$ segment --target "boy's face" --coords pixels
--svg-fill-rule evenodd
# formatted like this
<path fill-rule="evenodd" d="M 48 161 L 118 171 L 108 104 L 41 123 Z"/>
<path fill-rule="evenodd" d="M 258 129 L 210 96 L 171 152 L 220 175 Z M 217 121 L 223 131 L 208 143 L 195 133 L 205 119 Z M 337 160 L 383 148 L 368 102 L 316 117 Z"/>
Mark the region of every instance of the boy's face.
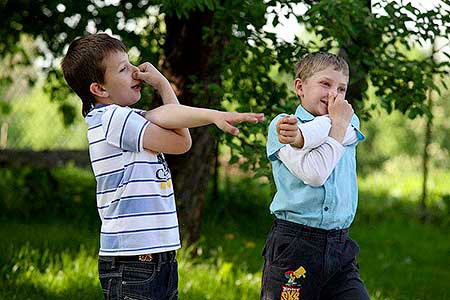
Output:
<path fill-rule="evenodd" d="M 348 76 L 344 75 L 341 71 L 334 70 L 334 66 L 329 66 L 329 67 L 319 72 L 315 73 L 304 81 L 298 78 L 295 81 L 295 89 L 297 94 L 301 99 L 301 103 L 304 108 L 314 116 L 324 115 L 328 114 L 328 98 L 330 94 L 334 98 L 339 94 L 343 94 L 344 100 L 348 82 Z"/>
<path fill-rule="evenodd" d="M 137 102 L 141 96 L 141 82 L 132 78 L 132 73 L 138 71 L 138 68 L 130 64 L 127 53 L 120 51 L 114 51 L 104 58 L 104 63 L 106 68 L 104 76 L 104 83 L 100 85 L 104 92 L 105 92 L 104 97 L 96 97 L 98 103 L 107 104 L 116 104 L 122 106 L 128 106 Z"/>

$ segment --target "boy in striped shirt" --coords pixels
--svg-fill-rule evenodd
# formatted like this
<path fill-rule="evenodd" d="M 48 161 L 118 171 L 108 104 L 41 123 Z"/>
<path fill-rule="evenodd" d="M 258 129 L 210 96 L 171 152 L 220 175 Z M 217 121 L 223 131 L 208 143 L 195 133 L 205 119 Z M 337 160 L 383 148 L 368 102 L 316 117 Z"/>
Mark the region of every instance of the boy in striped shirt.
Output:
<path fill-rule="evenodd" d="M 82 100 L 84 116 L 88 125 L 88 135 L 90 159 L 97 183 L 97 206 L 102 223 L 100 235 L 99 276 L 105 299 L 178 299 L 178 279 L 175 252 L 181 246 L 171 174 L 162 153 L 181 154 L 190 150 L 191 140 L 188 128 L 214 124 L 224 131 L 236 135 L 239 131 L 232 124 L 243 122 L 258 123 L 264 119 L 263 114 L 223 112 L 180 105 L 168 81 L 154 66 L 147 62 L 137 67 L 129 63 L 126 46 L 120 41 L 106 34 L 95 34 L 73 40 L 62 62 L 63 73 L 68 84 Z M 164 105 L 148 112 L 129 108 L 141 98 L 141 83 L 152 85 L 161 95 Z"/>

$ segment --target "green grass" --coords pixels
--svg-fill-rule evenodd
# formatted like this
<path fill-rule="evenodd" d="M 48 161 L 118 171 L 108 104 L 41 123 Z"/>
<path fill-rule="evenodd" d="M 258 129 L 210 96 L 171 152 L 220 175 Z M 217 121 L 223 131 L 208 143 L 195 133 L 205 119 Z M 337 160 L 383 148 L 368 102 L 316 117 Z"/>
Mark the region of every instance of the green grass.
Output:
<path fill-rule="evenodd" d="M 388 175 L 381 181 L 375 177 L 360 180 L 360 208 L 350 234 L 359 243 L 361 250 L 359 260 L 362 275 L 373 300 L 414 300 L 425 299 L 442 300 L 450 298 L 449 286 L 450 278 L 450 248 L 449 229 L 442 211 L 434 214 L 441 217 L 425 224 L 418 222 L 417 203 L 410 199 L 408 184 L 397 184 L 401 192 L 395 195 L 388 191 L 392 180 Z M 201 240 L 194 246 L 178 251 L 180 283 L 180 299 L 194 300 L 209 299 L 258 299 L 262 264 L 261 251 L 272 220 L 267 211 L 271 193 L 266 183 L 258 183 L 249 179 L 243 179 L 238 182 L 224 182 L 219 199 L 207 204 Z M 65 221 L 43 222 L 2 219 L 0 223 L 0 299 L 101 299 L 101 292 L 97 277 L 98 229 Z M 440 194 L 449 192 L 443 186 Z M 433 206 L 436 211 L 440 206 Z"/>

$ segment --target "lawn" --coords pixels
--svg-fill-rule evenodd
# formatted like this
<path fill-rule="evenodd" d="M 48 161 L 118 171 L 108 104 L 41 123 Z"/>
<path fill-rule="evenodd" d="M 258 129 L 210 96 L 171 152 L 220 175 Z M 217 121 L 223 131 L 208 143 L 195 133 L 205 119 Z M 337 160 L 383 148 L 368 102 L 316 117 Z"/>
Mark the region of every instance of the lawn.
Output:
<path fill-rule="evenodd" d="M 420 222 L 416 209 L 417 203 L 411 199 L 410 191 L 390 194 L 388 189 L 374 188 L 377 178 L 371 178 L 360 182 L 360 205 L 357 218 L 351 229 L 351 235 L 359 244 L 361 249 L 359 260 L 362 276 L 374 300 L 409 300 L 428 299 L 439 300 L 450 299 L 450 244 L 448 223 L 440 211 L 439 217 L 424 223 Z M 180 299 L 258 299 L 259 293 L 262 261 L 261 252 L 267 232 L 270 228 L 271 218 L 267 212 L 270 191 L 268 185 L 243 178 L 240 182 L 223 184 L 221 198 L 207 203 L 201 241 L 192 247 L 184 247 L 178 253 L 180 269 Z M 97 277 L 96 255 L 98 248 L 98 227 L 62 221 L 2 219 L 0 223 L 0 299 L 31 299 L 35 300 L 80 299 L 101 299 L 101 292 Z M 384 186 L 389 187 L 390 178 L 384 177 Z"/>

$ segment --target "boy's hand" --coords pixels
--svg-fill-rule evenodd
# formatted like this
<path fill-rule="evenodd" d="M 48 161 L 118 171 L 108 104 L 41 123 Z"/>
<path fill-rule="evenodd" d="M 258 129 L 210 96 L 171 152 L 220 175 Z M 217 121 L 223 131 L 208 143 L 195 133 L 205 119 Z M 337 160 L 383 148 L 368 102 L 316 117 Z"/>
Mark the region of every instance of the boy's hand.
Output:
<path fill-rule="evenodd" d="M 342 94 L 338 94 L 336 97 L 330 93 L 328 97 L 328 108 L 329 116 L 331 120 L 331 128 L 329 134 L 329 136 L 341 143 L 343 142 L 347 128 L 354 112 L 352 107 L 344 97 Z"/>
<path fill-rule="evenodd" d="M 214 119 L 214 123 L 218 128 L 227 133 L 234 135 L 239 135 L 239 129 L 233 126 L 234 124 L 238 123 L 247 122 L 255 124 L 264 121 L 264 114 L 260 113 L 249 113 L 227 112 L 218 112 L 217 116 Z"/>
<path fill-rule="evenodd" d="M 335 96 L 329 92 L 328 99 L 328 108 L 329 116 L 331 120 L 332 124 L 333 124 L 347 128 L 354 112 L 352 106 L 348 102 L 348 101 L 344 99 L 344 94 L 339 94 Z"/>
<path fill-rule="evenodd" d="M 163 84 L 168 83 L 168 81 L 151 63 L 147 62 L 146 62 L 136 67 L 140 70 L 134 72 L 133 75 L 132 73 L 134 79 L 142 81 L 150 85 L 155 88 L 155 89 L 160 90 L 163 85 Z"/>
<path fill-rule="evenodd" d="M 284 117 L 278 121 L 276 126 L 276 130 L 278 134 L 278 139 L 280 143 L 285 144 L 296 144 L 296 143 L 301 136 L 300 130 L 299 129 L 297 125 L 298 121 L 297 118 L 292 118 L 289 116 L 285 116 L 287 117 Z"/>

